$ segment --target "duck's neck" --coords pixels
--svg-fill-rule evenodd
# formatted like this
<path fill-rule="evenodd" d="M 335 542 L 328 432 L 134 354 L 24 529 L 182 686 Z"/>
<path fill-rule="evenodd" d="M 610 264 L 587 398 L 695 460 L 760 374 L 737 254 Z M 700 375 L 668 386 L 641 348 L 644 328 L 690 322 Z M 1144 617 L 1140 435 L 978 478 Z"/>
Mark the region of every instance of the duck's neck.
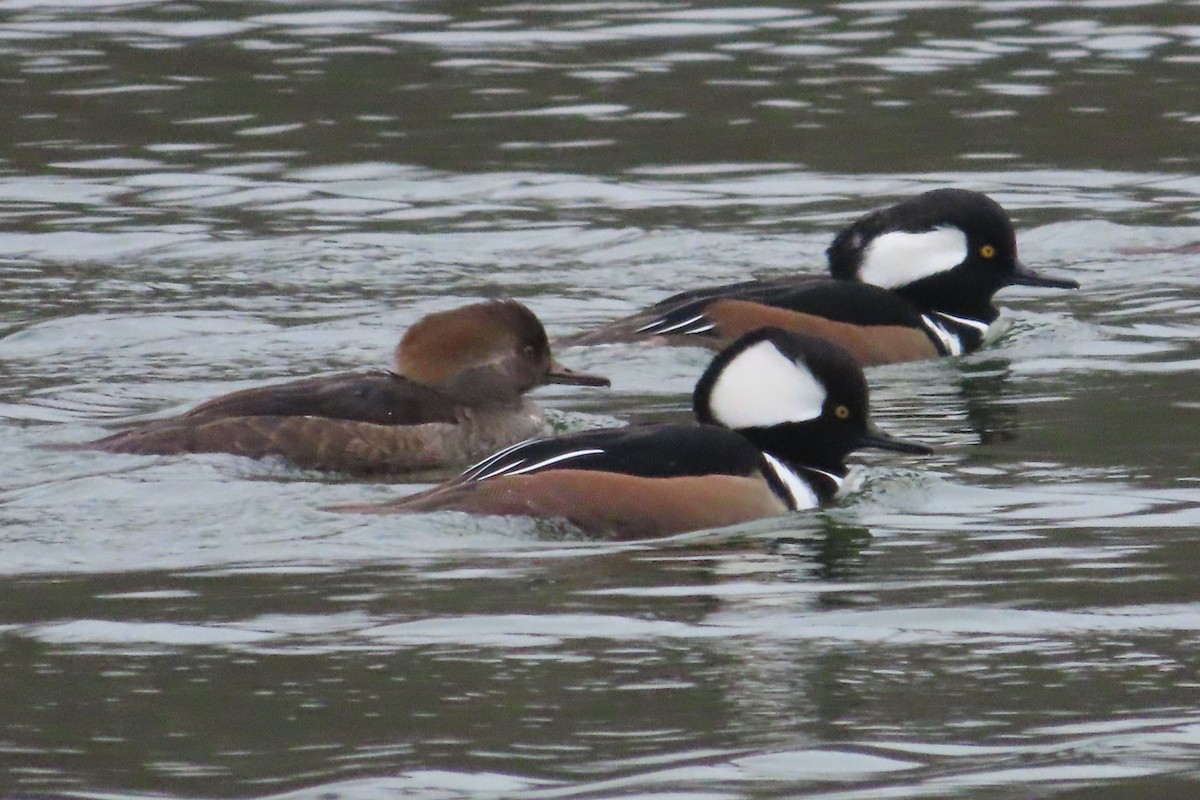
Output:
<path fill-rule="evenodd" d="M 981 345 L 990 326 L 1000 315 L 988 296 L 982 296 L 978 286 L 970 285 L 961 280 L 954 281 L 943 275 L 939 284 L 927 279 L 894 290 L 912 305 L 920 316 L 923 329 L 943 355 L 958 355 L 973 351 Z"/>
<path fill-rule="evenodd" d="M 895 292 L 923 313 L 935 312 L 987 326 L 994 321 L 1000 314 L 992 303 L 991 294 L 987 289 L 955 276 L 939 276 L 935 279 L 926 279 L 896 288 Z"/>
<path fill-rule="evenodd" d="M 524 393 L 514 386 L 510 377 L 489 369 L 474 369 L 457 373 L 446 380 L 431 384 L 422 382 L 410 376 L 399 373 L 404 377 L 422 384 L 444 396 L 451 402 L 462 406 L 483 409 L 514 409 L 522 407 L 524 400 Z"/>

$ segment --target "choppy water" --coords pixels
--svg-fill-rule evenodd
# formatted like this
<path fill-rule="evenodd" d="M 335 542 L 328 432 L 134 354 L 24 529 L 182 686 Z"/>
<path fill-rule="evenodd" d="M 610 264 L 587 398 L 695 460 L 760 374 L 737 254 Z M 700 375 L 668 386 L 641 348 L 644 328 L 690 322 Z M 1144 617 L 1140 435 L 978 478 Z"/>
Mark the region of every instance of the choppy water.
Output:
<path fill-rule="evenodd" d="M 840 2 L 792 8 L 655 2 L 593 4 L 5 2 L 0 2 L 0 587 L 0 795 L 132 797 L 1033 797 L 1191 796 L 1200 773 L 1200 487 L 1196 483 L 1200 314 L 1200 17 L 1194 2 Z M 861 488 L 828 510 L 646 544 L 581 543 L 548 526 L 443 515 L 398 519 L 335 516 L 318 506 L 391 497 L 409 487 L 359 484 L 228 457 L 144 458 L 37 450 L 40 443 L 76 441 L 265 380 L 383 363 L 401 330 L 425 312 L 507 293 L 529 302 L 556 335 L 630 311 L 685 286 L 819 269 L 831 233 L 857 214 L 932 187 L 983 189 L 1013 211 L 1026 263 L 1080 279 L 1081 292 L 1004 291 L 1008 331 L 993 347 L 972 356 L 870 371 L 881 425 L 939 448 L 930 460 L 864 454 Z M 561 354 L 570 364 L 613 376 L 612 393 L 558 387 L 538 392 L 565 427 L 636 418 L 682 417 L 707 353 L 598 346 Z"/>

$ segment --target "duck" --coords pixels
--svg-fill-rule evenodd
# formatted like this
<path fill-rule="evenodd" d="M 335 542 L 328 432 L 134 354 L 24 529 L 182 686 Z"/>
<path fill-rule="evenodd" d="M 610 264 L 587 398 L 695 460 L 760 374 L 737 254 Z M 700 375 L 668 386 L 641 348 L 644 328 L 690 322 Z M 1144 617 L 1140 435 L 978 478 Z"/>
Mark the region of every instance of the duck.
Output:
<path fill-rule="evenodd" d="M 540 385 L 552 383 L 603 387 L 611 385 L 607 378 L 571 370 L 554 359 L 543 325 L 530 309 L 511 298 L 479 302 L 425 316 L 407 329 L 394 351 L 392 368 L 321 376 L 237 391 L 211 399 L 180 415 L 150 422 L 83 445 L 110 453 L 149 455 L 226 453 L 260 459 L 274 457 L 299 468 L 364 475 L 382 475 L 463 466 L 497 449 L 545 432 L 544 411 L 523 395 Z"/>
<path fill-rule="evenodd" d="M 831 278 L 786 276 L 683 291 L 637 313 L 560 341 L 559 345 L 587 345 L 639 341 L 661 344 L 703 346 L 717 350 L 751 329 L 767 326 L 810 333 L 840 343 L 864 366 L 959 355 L 977 350 L 1000 313 L 991 302 L 996 291 L 1011 285 L 1067 289 L 1079 288 L 1075 280 L 1039 274 L 1019 261 L 1014 226 L 1003 206 L 981 192 L 946 187 L 929 191 L 861 217 L 838 233 L 826 252 Z"/>
<path fill-rule="evenodd" d="M 884 434 L 870 419 L 867 381 L 858 362 L 841 346 L 813 335 L 766 327 L 743 335 L 715 356 L 696 384 L 692 399 L 697 424 L 660 423 L 578 432 L 550 438 L 536 438 L 501 449 L 445 483 L 386 503 L 336 506 L 327 510 L 368 514 L 409 514 L 445 511 L 564 520 L 589 535 L 615 539 L 642 539 L 728 526 L 818 506 L 833 499 L 842 490 L 848 471 L 845 456 L 860 448 L 877 448 L 912 454 L 930 454 L 930 447 Z"/>

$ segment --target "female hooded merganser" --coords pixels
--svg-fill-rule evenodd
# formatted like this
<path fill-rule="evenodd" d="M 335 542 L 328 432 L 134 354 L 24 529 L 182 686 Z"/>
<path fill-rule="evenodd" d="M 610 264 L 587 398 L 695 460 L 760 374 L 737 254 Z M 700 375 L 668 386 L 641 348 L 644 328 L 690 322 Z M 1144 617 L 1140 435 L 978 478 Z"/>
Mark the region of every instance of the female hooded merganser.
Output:
<path fill-rule="evenodd" d="M 862 217 L 838 234 L 827 251 L 832 278 L 787 278 L 758 280 L 684 292 L 663 300 L 644 311 L 565 340 L 562 344 L 595 344 L 637 340 L 720 347 L 745 332 L 765 325 L 810 333 L 841 343 L 863 366 L 966 353 L 978 348 L 998 312 L 991 302 L 995 292 L 1008 285 L 1078 288 L 1077 281 L 1041 276 L 1018 261 L 1014 227 L 1002 206 L 979 192 L 941 188 Z"/>
<path fill-rule="evenodd" d="M 394 351 L 394 372 L 382 370 L 325 376 L 239 391 L 212 399 L 179 416 L 156 421 L 91 442 L 87 446 L 111 452 L 137 454 L 228 453 L 257 458 L 276 456 L 303 468 L 366 474 L 392 473 L 467 464 L 500 447 L 541 433 L 545 425 L 542 411 L 522 394 L 547 382 L 607 387 L 607 378 L 570 371 L 553 359 L 543 325 L 527 307 L 511 299 L 478 303 L 424 317 L 407 330 Z"/>
<path fill-rule="evenodd" d="M 413 513 L 446 510 L 565 519 L 587 532 L 625 538 L 649 537 L 734 524 L 815 506 L 834 497 L 848 471 L 844 456 L 858 448 L 873 447 L 928 455 L 929 448 L 889 437 L 870 424 L 867 385 L 861 368 L 843 348 L 818 337 L 775 329 L 764 329 L 744 335 L 715 357 L 696 386 L 692 402 L 700 425 L 660 424 L 584 432 L 520 443 L 494 454 L 447 483 L 384 505 L 343 506 L 331 510 L 370 513 Z"/>

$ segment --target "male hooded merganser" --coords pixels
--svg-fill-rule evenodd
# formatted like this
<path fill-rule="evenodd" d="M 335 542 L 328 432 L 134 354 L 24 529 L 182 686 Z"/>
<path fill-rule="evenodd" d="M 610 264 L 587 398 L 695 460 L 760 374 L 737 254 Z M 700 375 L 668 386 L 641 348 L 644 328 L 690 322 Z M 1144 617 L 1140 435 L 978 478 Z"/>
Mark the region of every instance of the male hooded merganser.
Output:
<path fill-rule="evenodd" d="M 844 345 L 861 364 L 869 365 L 961 354 L 978 348 L 999 311 L 991 303 L 994 292 L 1008 285 L 1078 288 L 1077 281 L 1041 276 L 1018 261 L 1014 227 L 1002 206 L 979 192 L 941 188 L 862 217 L 840 232 L 826 252 L 833 278 L 784 278 L 759 280 L 683 292 L 666 299 L 637 314 L 564 340 L 563 344 L 594 344 L 639 340 L 720 347 L 747 331 L 766 325 L 818 335 Z"/>
<path fill-rule="evenodd" d="M 384 474 L 467 464 L 500 447 L 541 433 L 545 425 L 542 411 L 522 394 L 545 383 L 608 386 L 607 378 L 570 371 L 553 359 L 543 325 L 527 307 L 511 299 L 477 303 L 424 317 L 407 330 L 393 353 L 394 372 L 382 370 L 325 376 L 239 391 L 212 399 L 179 416 L 152 422 L 85 445 L 110 452 L 137 454 L 229 453 L 257 458 L 276 456 L 303 468 L 366 474 Z"/>
<path fill-rule="evenodd" d="M 330 510 L 369 513 L 414 513 L 441 510 L 565 519 L 587 532 L 623 538 L 649 537 L 734 524 L 812 507 L 835 496 L 848 472 L 844 457 L 856 448 L 873 447 L 927 455 L 929 448 L 889 437 L 870 424 L 867 385 L 861 368 L 843 348 L 818 337 L 775 329 L 763 329 L 744 335 L 715 357 L 695 387 L 692 406 L 701 425 L 659 424 L 583 432 L 520 443 L 496 453 L 447 483 L 384 505 L 341 506 Z"/>

